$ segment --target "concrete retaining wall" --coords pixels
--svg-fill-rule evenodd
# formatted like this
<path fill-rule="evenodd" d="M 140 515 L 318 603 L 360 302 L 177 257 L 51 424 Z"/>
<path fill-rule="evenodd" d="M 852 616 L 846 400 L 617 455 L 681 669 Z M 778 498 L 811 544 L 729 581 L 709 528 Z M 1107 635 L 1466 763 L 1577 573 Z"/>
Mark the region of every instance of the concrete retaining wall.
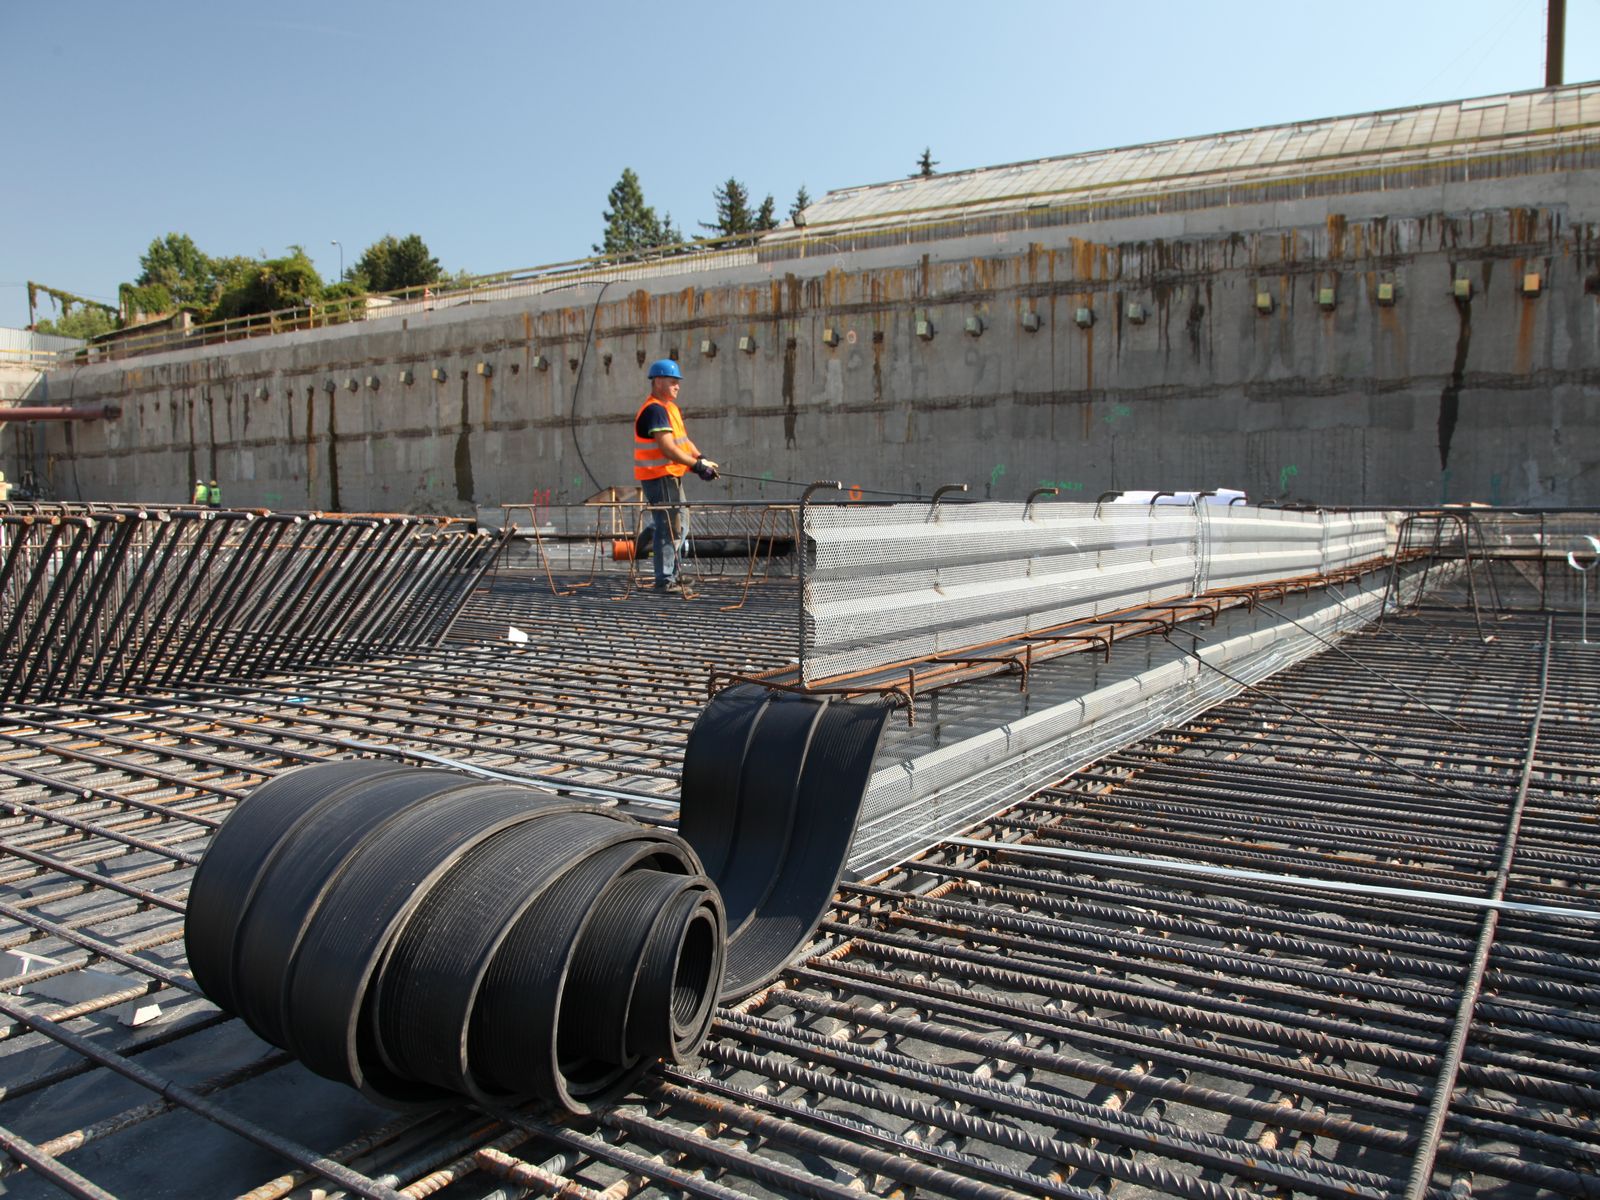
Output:
<path fill-rule="evenodd" d="M 976 496 L 1014 500 L 1047 483 L 1080 500 L 1111 489 L 1244 487 L 1253 497 L 1341 504 L 1424 504 L 1457 499 L 1556 505 L 1600 502 L 1600 175 L 1584 172 L 1155 216 L 837 255 L 566 291 L 51 372 L 36 403 L 120 402 L 121 420 L 50 426 L 34 443 L 38 477 L 65 499 L 185 499 L 195 477 L 218 478 L 229 505 L 469 513 L 475 504 L 576 501 L 608 484 L 630 484 L 631 420 L 645 391 L 641 363 L 675 351 L 687 376 L 682 400 L 695 441 L 734 472 L 923 493 L 945 482 L 968 482 Z M 728 480 L 709 486 L 690 481 L 694 498 L 792 497 L 794 489 Z M 2 434 L 7 476 L 21 475 L 16 435 Z M 1472 281 L 1470 301 L 1452 297 L 1456 277 Z M 1382 283 L 1394 285 L 1393 306 L 1378 303 Z M 1539 275 L 1539 295 L 1522 294 L 1529 274 Z"/>
<path fill-rule="evenodd" d="M 0 363 L 0 402 L 14 403 L 26 400 L 30 402 L 35 398 L 35 390 L 40 384 L 41 372 L 33 367 Z"/>

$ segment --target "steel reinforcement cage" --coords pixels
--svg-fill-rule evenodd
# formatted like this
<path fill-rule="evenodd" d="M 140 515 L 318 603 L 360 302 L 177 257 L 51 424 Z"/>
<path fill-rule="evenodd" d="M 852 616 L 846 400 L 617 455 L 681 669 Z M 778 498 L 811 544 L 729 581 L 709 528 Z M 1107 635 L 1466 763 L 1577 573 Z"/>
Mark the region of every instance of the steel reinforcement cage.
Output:
<path fill-rule="evenodd" d="M 408 516 L 359 516 L 185 508 L 13 505 L 0 512 L 0 700 L 7 702 L 198 686 L 359 658 L 382 647 L 432 647 L 442 638 L 501 543 L 449 520 Z"/>

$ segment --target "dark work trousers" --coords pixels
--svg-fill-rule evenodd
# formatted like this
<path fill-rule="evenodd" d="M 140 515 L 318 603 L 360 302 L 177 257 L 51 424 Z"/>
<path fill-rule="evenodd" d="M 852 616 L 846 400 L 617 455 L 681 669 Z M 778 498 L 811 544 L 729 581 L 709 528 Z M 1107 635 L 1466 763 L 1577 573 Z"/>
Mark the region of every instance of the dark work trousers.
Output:
<path fill-rule="evenodd" d="M 675 579 L 684 531 L 684 517 L 680 507 L 685 501 L 681 477 L 667 476 L 657 479 L 640 481 L 646 502 L 650 506 L 653 523 L 652 543 L 655 587 L 662 588 Z"/>

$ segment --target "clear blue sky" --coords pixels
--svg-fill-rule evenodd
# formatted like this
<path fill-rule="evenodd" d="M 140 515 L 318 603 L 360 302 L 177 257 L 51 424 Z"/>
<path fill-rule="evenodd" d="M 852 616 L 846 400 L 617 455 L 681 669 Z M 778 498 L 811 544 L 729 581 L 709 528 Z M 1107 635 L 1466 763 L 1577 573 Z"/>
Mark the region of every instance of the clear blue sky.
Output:
<path fill-rule="evenodd" d="M 211 255 L 277 253 L 302 243 L 331 280 L 339 269 L 337 238 L 349 262 L 383 233 L 420 233 L 446 268 L 485 272 L 581 258 L 599 237 L 607 192 L 626 166 L 640 174 L 647 200 L 689 232 L 713 215 L 712 188 L 732 174 L 785 210 L 802 182 L 811 194 L 905 175 L 927 144 L 944 170 L 1535 87 L 1543 83 L 1545 0 L 1350 0 L 1337 7 L 1294 0 L 1145 0 L 1141 4 L 813 1 L 802 4 L 518 3 L 507 0 L 274 0 L 274 4 L 0 0 L 0 44 L 5 44 L 6 180 L 0 188 L 0 326 L 26 324 L 25 279 L 111 300 L 153 237 L 186 231 Z M 1600 0 L 1569 0 L 1566 81 L 1600 80 Z"/>

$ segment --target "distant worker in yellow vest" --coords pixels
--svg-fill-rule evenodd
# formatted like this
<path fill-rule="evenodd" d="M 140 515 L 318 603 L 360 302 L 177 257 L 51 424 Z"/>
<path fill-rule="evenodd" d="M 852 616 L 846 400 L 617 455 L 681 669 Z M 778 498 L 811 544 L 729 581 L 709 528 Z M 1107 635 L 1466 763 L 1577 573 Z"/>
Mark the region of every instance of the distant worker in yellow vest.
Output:
<path fill-rule="evenodd" d="M 197 479 L 195 482 L 192 497 L 192 504 L 198 505 L 205 504 L 208 498 L 208 490 L 204 480 Z"/>
<path fill-rule="evenodd" d="M 680 507 L 684 502 L 682 477 L 691 470 L 708 483 L 718 478 L 718 464 L 704 457 L 689 437 L 676 401 L 683 376 L 676 360 L 662 359 L 651 363 L 647 372 L 651 391 L 636 415 L 635 428 L 634 474 L 652 511 L 654 582 L 655 589 L 675 589 L 683 525 Z"/>
<path fill-rule="evenodd" d="M 212 479 L 209 483 L 206 492 L 206 503 L 211 507 L 215 508 L 220 506 L 220 489 L 216 480 Z"/>

